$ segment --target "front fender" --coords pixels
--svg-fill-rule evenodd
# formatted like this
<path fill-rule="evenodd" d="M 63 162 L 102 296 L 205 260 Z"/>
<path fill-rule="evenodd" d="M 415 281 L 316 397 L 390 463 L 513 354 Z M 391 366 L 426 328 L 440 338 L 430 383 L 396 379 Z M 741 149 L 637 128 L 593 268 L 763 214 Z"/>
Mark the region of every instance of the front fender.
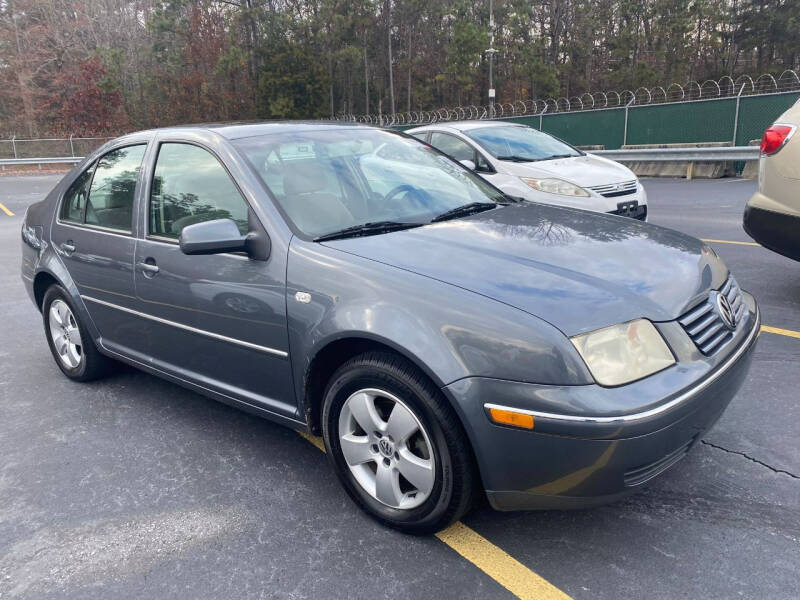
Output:
<path fill-rule="evenodd" d="M 293 369 L 299 405 L 303 405 L 305 393 L 305 375 L 315 355 L 329 344 L 345 337 L 376 341 L 393 348 L 422 367 L 440 388 L 465 377 L 478 376 L 544 384 L 576 385 L 590 383 L 592 379 L 574 348 L 560 331 L 548 323 L 520 310 L 455 286 L 315 243 L 293 238 L 290 248 L 287 275 L 287 312 Z M 301 295 L 298 301 L 297 292 L 307 293 L 310 297 Z"/>

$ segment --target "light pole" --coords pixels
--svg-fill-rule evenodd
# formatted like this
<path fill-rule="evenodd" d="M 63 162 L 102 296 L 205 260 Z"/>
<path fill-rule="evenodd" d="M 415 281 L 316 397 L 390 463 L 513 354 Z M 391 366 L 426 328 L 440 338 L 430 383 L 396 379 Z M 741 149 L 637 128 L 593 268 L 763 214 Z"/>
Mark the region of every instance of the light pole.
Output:
<path fill-rule="evenodd" d="M 487 52 L 489 59 L 489 90 L 490 116 L 494 116 L 494 110 L 495 90 L 493 86 L 493 58 L 496 51 L 493 47 L 494 43 L 494 31 L 493 8 L 493 0 L 490 0 L 490 19 L 489 23 L 490 33 L 490 46 Z"/>

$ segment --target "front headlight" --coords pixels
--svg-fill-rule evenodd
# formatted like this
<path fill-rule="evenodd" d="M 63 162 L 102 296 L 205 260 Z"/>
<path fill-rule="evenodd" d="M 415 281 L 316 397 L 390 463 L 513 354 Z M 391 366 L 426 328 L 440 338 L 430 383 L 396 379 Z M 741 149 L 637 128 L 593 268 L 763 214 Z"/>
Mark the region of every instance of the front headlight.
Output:
<path fill-rule="evenodd" d="M 589 197 L 590 195 L 588 191 L 567 181 L 555 178 L 546 178 L 542 179 L 528 178 L 521 178 L 521 180 L 527 185 L 535 190 L 553 194 L 569 196 Z"/>
<path fill-rule="evenodd" d="M 616 386 L 640 379 L 657 372 L 675 363 L 675 358 L 666 343 L 653 324 L 644 318 L 608 327 L 570 338 L 598 384 L 605 386 Z"/>

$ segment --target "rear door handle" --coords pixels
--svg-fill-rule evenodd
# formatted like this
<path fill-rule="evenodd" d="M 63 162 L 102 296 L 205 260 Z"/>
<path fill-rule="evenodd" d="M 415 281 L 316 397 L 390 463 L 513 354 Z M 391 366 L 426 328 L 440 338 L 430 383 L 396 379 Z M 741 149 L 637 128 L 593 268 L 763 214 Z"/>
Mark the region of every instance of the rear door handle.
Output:
<path fill-rule="evenodd" d="M 138 262 L 137 267 L 147 276 L 152 276 L 159 272 L 159 268 L 156 264 L 147 262 Z"/>
<path fill-rule="evenodd" d="M 60 248 L 65 254 L 70 255 L 75 252 L 76 248 L 72 240 L 68 241 L 60 244 Z"/>

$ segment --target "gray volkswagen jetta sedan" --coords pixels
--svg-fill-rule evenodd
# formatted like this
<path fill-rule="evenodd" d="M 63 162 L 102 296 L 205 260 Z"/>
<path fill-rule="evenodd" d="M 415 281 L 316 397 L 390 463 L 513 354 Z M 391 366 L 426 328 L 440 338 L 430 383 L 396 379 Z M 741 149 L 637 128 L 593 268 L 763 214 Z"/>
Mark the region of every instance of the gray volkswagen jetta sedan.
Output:
<path fill-rule="evenodd" d="M 428 145 L 400 133 L 359 126 L 313 123 L 271 123 L 183 127 L 139 132 L 116 139 L 89 155 L 42 201 L 29 207 L 22 228 L 22 278 L 43 319 L 46 338 L 59 369 L 76 382 L 98 378 L 120 361 L 294 428 L 322 434 L 333 468 L 357 505 L 385 524 L 416 534 L 436 531 L 461 516 L 482 493 L 499 510 L 584 507 L 612 500 L 639 487 L 680 460 L 720 415 L 745 379 L 759 330 L 759 312 L 754 298 L 742 290 L 716 252 L 695 238 L 630 219 L 514 200 Z"/>

